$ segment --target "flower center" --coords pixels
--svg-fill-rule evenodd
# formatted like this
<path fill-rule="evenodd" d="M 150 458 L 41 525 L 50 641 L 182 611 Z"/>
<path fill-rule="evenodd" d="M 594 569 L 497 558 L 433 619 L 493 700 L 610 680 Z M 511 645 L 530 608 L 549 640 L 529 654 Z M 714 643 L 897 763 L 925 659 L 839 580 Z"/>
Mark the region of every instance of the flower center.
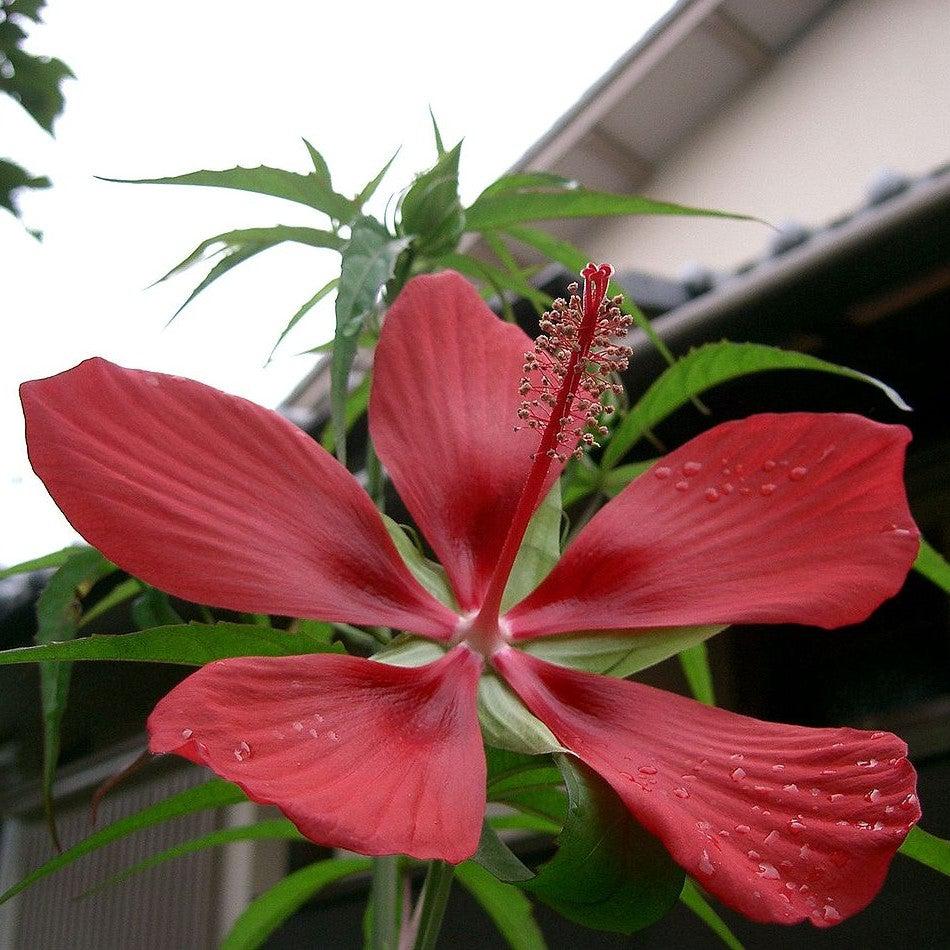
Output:
<path fill-rule="evenodd" d="M 455 637 L 452 642 L 453 646 L 463 642 L 473 650 L 487 659 L 500 648 L 507 646 L 511 638 L 506 621 L 496 617 L 493 623 L 488 623 L 481 619 L 479 613 L 472 613 L 459 619 Z"/>
<path fill-rule="evenodd" d="M 524 398 L 517 413 L 524 426 L 539 432 L 541 438 L 505 540 L 480 609 L 471 625 L 491 640 L 491 631 L 498 630 L 500 605 L 507 581 L 528 525 L 548 486 L 552 465 L 563 465 L 569 457 L 582 453 L 582 446 L 597 447 L 596 435 L 607 435 L 607 429 L 600 424 L 600 416 L 613 410 L 602 401 L 607 391 L 617 393 L 622 387 L 609 381 L 606 375 L 626 369 L 630 350 L 613 340 L 628 330 L 633 319 L 621 313 L 621 298 L 606 298 L 613 267 L 589 263 L 580 274 L 584 279 L 583 296 L 577 295 L 577 283 L 569 286 L 569 300 L 558 299 L 540 321 L 541 333 L 535 342 L 534 351 L 525 355 L 524 374 L 518 390 Z"/>

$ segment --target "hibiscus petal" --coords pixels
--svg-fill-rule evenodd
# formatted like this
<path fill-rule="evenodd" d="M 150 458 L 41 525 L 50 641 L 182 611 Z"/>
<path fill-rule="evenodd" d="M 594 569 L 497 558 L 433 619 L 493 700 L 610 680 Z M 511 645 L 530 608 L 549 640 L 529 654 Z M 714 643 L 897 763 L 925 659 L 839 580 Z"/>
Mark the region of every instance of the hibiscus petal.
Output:
<path fill-rule="evenodd" d="M 911 434 L 904 427 L 879 424 L 855 415 L 795 413 L 759 415 L 718 426 L 683 445 L 633 482 L 590 521 L 540 587 L 507 615 L 516 639 L 584 630 L 752 622 L 795 622 L 830 628 L 860 621 L 901 586 L 917 552 L 920 538 L 908 509 L 902 478 L 904 451 Z"/>
<path fill-rule="evenodd" d="M 256 802 L 277 805 L 311 841 L 373 855 L 402 853 L 421 859 L 439 858 L 456 864 L 472 855 L 477 848 L 485 805 L 485 763 L 474 698 L 482 663 L 468 648 L 459 647 L 438 661 L 421 667 L 404 668 L 342 655 L 224 660 L 203 666 L 163 698 L 148 720 L 152 752 L 176 752 L 238 784 Z"/>
<path fill-rule="evenodd" d="M 461 607 L 468 611 L 478 606 L 503 542 L 539 440 L 531 431 L 514 432 L 525 353 L 532 343 L 521 329 L 497 319 L 469 283 L 453 271 L 433 276 L 419 276 L 408 283 L 388 312 L 377 349 L 369 414 L 373 442 L 401 497 L 449 575 Z"/>
<path fill-rule="evenodd" d="M 187 379 L 121 368 L 97 357 L 59 375 L 21 386 L 31 464 L 75 529 L 123 569 L 165 591 L 198 603 L 244 611 L 393 626 L 442 638 L 453 631 L 456 617 L 422 588 L 400 559 L 373 504 L 352 476 L 308 436 L 274 412 Z"/>
<path fill-rule="evenodd" d="M 861 910 L 881 888 L 890 860 L 921 813 L 915 792 L 916 774 L 906 758 L 906 745 L 893 734 L 849 729 L 818 729 L 767 723 L 708 706 L 648 686 L 558 667 L 511 648 L 493 656 L 495 665 L 533 713 L 553 731 L 557 739 L 608 781 L 638 821 L 663 842 L 675 860 L 707 890 L 753 921 L 793 923 L 806 919 L 818 926 L 831 925 Z"/>

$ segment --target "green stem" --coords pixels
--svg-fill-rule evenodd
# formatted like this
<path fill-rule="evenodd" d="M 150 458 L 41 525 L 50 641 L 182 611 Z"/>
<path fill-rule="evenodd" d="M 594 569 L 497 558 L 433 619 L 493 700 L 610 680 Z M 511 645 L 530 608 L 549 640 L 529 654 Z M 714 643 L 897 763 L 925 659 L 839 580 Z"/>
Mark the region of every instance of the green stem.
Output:
<path fill-rule="evenodd" d="M 373 919 L 372 934 L 372 950 L 398 950 L 401 921 L 400 857 L 396 855 L 375 858 L 373 862 L 371 899 Z"/>
<path fill-rule="evenodd" d="M 376 506 L 381 513 L 385 511 L 385 477 L 377 454 L 371 438 L 367 435 L 366 456 L 367 491 Z"/>
<path fill-rule="evenodd" d="M 454 874 L 454 867 L 443 861 L 435 860 L 430 863 L 423 888 L 418 931 L 413 950 L 434 950 L 441 927 Z"/>

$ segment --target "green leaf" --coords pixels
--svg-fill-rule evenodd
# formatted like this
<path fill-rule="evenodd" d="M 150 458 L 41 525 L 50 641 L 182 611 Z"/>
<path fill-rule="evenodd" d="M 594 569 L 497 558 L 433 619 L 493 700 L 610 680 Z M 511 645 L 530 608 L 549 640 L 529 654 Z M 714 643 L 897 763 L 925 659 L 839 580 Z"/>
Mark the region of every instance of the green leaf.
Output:
<path fill-rule="evenodd" d="M 375 307 L 383 287 L 392 274 L 393 266 L 404 242 L 393 240 L 375 219 L 362 216 L 354 223 L 350 239 L 342 252 L 341 270 L 336 300 L 336 327 L 331 362 L 331 418 L 335 432 L 337 456 L 342 463 L 346 463 L 345 426 L 345 408 L 349 385 L 349 375 L 366 315 Z"/>
<path fill-rule="evenodd" d="M 444 568 L 436 562 L 428 559 L 410 538 L 402 527 L 387 515 L 383 515 L 383 520 L 392 541 L 412 574 L 427 591 L 451 609 L 457 611 L 459 608 L 453 591 Z"/>
<path fill-rule="evenodd" d="M 23 31 L 11 21 L 0 23 L 0 52 L 4 57 L 6 69 L 0 73 L 0 92 L 10 96 L 23 107 L 40 127 L 52 135 L 54 122 L 63 111 L 65 101 L 60 87 L 65 79 L 75 78 L 69 67 L 59 59 L 29 54 L 20 48 L 19 44 L 25 37 Z"/>
<path fill-rule="evenodd" d="M 60 550 L 7 568 L 0 569 L 0 580 L 17 575 L 55 567 L 60 567 L 79 551 L 89 550 L 86 546 L 72 545 Z"/>
<path fill-rule="evenodd" d="M 306 302 L 294 314 L 277 339 L 266 361 L 265 366 L 272 361 L 278 348 L 290 332 L 307 313 L 339 285 L 339 277 L 334 277 L 324 285 Z M 332 350 L 332 342 L 328 348 Z"/>
<path fill-rule="evenodd" d="M 222 170 L 203 170 L 176 176 L 133 180 L 113 178 L 102 178 L 102 180 L 120 183 L 178 185 L 214 187 L 239 190 L 281 198 L 311 207 L 326 214 L 332 219 L 347 223 L 353 220 L 359 212 L 355 202 L 332 190 L 317 171 L 306 175 L 266 166 L 247 168 L 239 166 L 234 168 Z"/>
<path fill-rule="evenodd" d="M 339 647 L 332 645 L 324 638 L 300 629 L 294 633 L 259 626 L 230 623 L 204 624 L 192 623 L 153 628 L 123 635 L 96 635 L 65 642 L 0 651 L 0 665 L 52 661 L 117 661 L 158 662 L 194 666 L 199 666 L 216 660 L 240 656 L 279 656 L 326 652 L 339 652 Z"/>
<path fill-rule="evenodd" d="M 692 648 L 725 629 L 725 626 L 691 627 L 609 631 L 594 631 L 555 637 L 545 637 L 522 644 L 525 651 L 551 663 L 595 673 L 623 678 L 656 664 L 682 651 Z"/>
<path fill-rule="evenodd" d="M 415 245 L 420 254 L 435 256 L 455 248 L 465 229 L 465 217 L 458 194 L 459 161 L 462 143 L 460 141 L 454 148 L 442 154 L 432 168 L 418 176 L 405 194 L 400 204 L 400 233 L 416 237 Z"/>
<path fill-rule="evenodd" d="M 914 564 L 914 569 L 950 595 L 950 563 L 932 546 L 925 540 L 921 538 L 920 549 Z"/>
<path fill-rule="evenodd" d="M 430 104 L 429 109 L 429 113 L 431 121 L 437 154 L 437 156 L 441 158 L 446 152 L 442 136 L 433 110 Z"/>
<path fill-rule="evenodd" d="M 185 623 L 171 605 L 168 595 L 161 591 L 150 587 L 133 602 L 131 609 L 132 621 L 138 629 L 142 630 L 152 627 L 180 625 Z"/>
<path fill-rule="evenodd" d="M 541 834 L 553 835 L 559 833 L 561 829 L 561 824 L 539 816 L 520 813 L 492 816 L 488 821 L 495 830 L 504 830 L 508 829 L 528 831 Z"/>
<path fill-rule="evenodd" d="M 371 372 L 367 372 L 353 390 L 347 396 L 345 407 L 345 430 L 348 434 L 353 426 L 365 413 L 368 407 L 371 384 Z M 329 452 L 333 453 L 336 442 L 335 431 L 332 424 L 327 424 L 324 429 L 321 439 L 321 445 Z"/>
<path fill-rule="evenodd" d="M 415 637 L 407 634 L 403 634 L 394 639 L 391 643 L 371 656 L 374 660 L 392 665 L 407 667 L 414 667 L 424 665 L 441 659 L 445 653 L 445 649 L 432 641 Z"/>
<path fill-rule="evenodd" d="M 290 840 L 300 840 L 304 838 L 293 824 L 285 819 L 272 819 L 245 826 L 229 827 L 189 840 L 150 856 L 111 876 L 79 894 L 76 899 L 90 896 L 129 879 L 137 874 L 172 860 L 213 847 L 222 846 L 242 841 L 283 839 Z"/>
<path fill-rule="evenodd" d="M 314 169 L 314 173 L 328 189 L 332 189 L 332 182 L 330 170 L 323 156 L 307 139 L 302 137 L 302 141 L 307 149 Z"/>
<path fill-rule="evenodd" d="M 705 345 L 691 351 L 664 372 L 618 425 L 604 452 L 602 464 L 604 468 L 613 467 L 640 438 L 692 397 L 726 381 L 757 372 L 794 369 L 819 371 L 857 380 L 877 387 L 898 407 L 905 410 L 910 408 L 895 390 L 872 376 L 809 355 L 754 343 L 735 343 L 725 341 Z"/>
<path fill-rule="evenodd" d="M 397 149 L 390 159 L 386 163 L 377 175 L 366 184 L 357 196 L 356 203 L 361 207 L 373 196 L 398 155 L 401 149 Z"/>
<path fill-rule="evenodd" d="M 78 548 L 52 576 L 37 600 L 36 608 L 37 624 L 36 643 L 41 647 L 72 640 L 78 630 L 82 614 L 82 599 L 97 582 L 117 569 L 94 548 Z M 71 664 L 56 662 L 42 662 L 40 666 L 40 677 L 44 743 L 42 790 L 45 814 L 54 843 L 60 847 L 56 826 L 52 793 L 60 749 L 60 729 L 67 702 L 71 677 Z"/>
<path fill-rule="evenodd" d="M 540 311 L 548 309 L 552 302 L 552 298 L 529 283 L 523 276 L 513 275 L 507 271 L 469 255 L 452 252 L 448 252 L 441 255 L 438 261 L 439 265 L 453 269 L 473 280 L 488 284 L 495 293 L 504 301 L 504 291 L 509 291 L 520 297 L 527 299 Z"/>
<path fill-rule="evenodd" d="M 627 464 L 608 470 L 603 470 L 596 467 L 577 466 L 571 470 L 568 486 L 563 495 L 563 503 L 565 508 L 599 491 L 609 498 L 615 497 L 632 481 L 655 464 L 657 459 L 650 459 L 645 461 Z"/>
<path fill-rule="evenodd" d="M 371 860 L 363 858 L 334 858 L 317 862 L 292 873 L 255 899 L 241 915 L 221 944 L 221 950 L 252 950 L 261 946 L 269 935 L 310 898 L 325 886 L 343 878 L 370 871 Z"/>
<path fill-rule="evenodd" d="M 488 871 L 474 863 L 468 862 L 455 868 L 455 875 L 459 882 L 475 899 L 491 918 L 511 950 L 545 950 L 546 946 L 543 936 L 533 916 L 531 903 L 519 889 L 496 879 Z"/>
<path fill-rule="evenodd" d="M 534 872 L 519 859 L 502 840 L 495 830 L 486 820 L 483 826 L 478 848 L 471 860 L 488 871 L 498 880 L 513 883 L 524 882 L 534 877 Z"/>
<path fill-rule="evenodd" d="M 247 800 L 242 792 L 236 785 L 216 779 L 176 794 L 144 809 L 131 816 L 120 819 L 94 833 L 34 870 L 21 881 L 0 895 L 0 905 L 40 880 L 66 867 L 79 858 L 112 842 L 140 830 L 171 819 L 206 809 L 226 806 Z"/>
<path fill-rule="evenodd" d="M 699 889 L 692 880 L 686 878 L 680 897 L 681 902 L 702 920 L 730 950 L 743 950 L 743 946 L 732 933 L 724 922 L 703 897 Z"/>
<path fill-rule="evenodd" d="M 262 252 L 285 242 L 293 242 L 324 249 L 341 250 L 345 243 L 343 239 L 329 231 L 304 227 L 294 227 L 278 225 L 273 227 L 242 229 L 221 233 L 203 241 L 185 258 L 155 282 L 160 283 L 211 257 L 223 254 L 171 318 L 173 320 L 205 289 L 217 279 L 239 264 Z"/>
<path fill-rule="evenodd" d="M 476 202 L 485 197 L 509 191 L 521 191 L 533 189 L 542 190 L 547 189 L 552 191 L 573 190 L 578 187 L 578 182 L 552 173 L 540 171 L 510 173 L 502 176 L 483 190 Z"/>
<path fill-rule="evenodd" d="M 33 176 L 18 164 L 8 160 L 0 159 L 0 207 L 5 208 L 18 218 L 21 214 L 17 199 L 16 192 L 21 188 L 38 189 L 45 189 L 51 186 L 50 179 L 44 176 Z"/>
<path fill-rule="evenodd" d="M 77 625 L 77 630 L 85 627 L 93 620 L 122 603 L 136 596 L 142 589 L 142 583 L 134 578 L 129 578 L 116 586 L 107 594 L 94 604 L 83 610 L 82 616 Z"/>
<path fill-rule="evenodd" d="M 533 515 L 524 536 L 505 589 L 501 604 L 501 612 L 505 613 L 514 605 L 530 594 L 550 572 L 560 557 L 560 539 L 562 511 L 560 485 L 556 481 Z"/>
<path fill-rule="evenodd" d="M 546 220 L 608 216 L 651 215 L 701 216 L 743 220 L 756 220 L 751 216 L 693 207 L 652 199 L 644 196 L 616 194 L 592 190 L 580 186 L 572 189 L 554 190 L 548 187 L 523 187 L 516 190 L 494 191 L 480 196 L 466 211 L 467 229 L 473 231 L 495 230 L 526 222 Z"/>
<path fill-rule="evenodd" d="M 950 841 L 938 837 L 915 825 L 911 830 L 899 850 L 902 855 L 909 857 L 945 875 L 950 876 Z"/>
<path fill-rule="evenodd" d="M 548 727 L 530 713 L 517 696 L 494 672 L 485 672 L 478 682 L 478 714 L 484 741 L 490 745 L 500 748 L 531 755 L 535 755 L 564 750 Z"/>
<path fill-rule="evenodd" d="M 565 917 L 590 928 L 628 934 L 638 931 L 660 919 L 674 904 L 682 890 L 684 875 L 659 842 L 636 823 L 613 790 L 589 769 L 565 756 L 558 756 L 568 792 L 569 810 L 556 855 L 540 869 L 536 877 L 522 885 Z"/>
<path fill-rule="evenodd" d="M 714 685 L 708 657 L 708 650 L 704 639 L 682 650 L 679 655 L 684 674 L 693 697 L 702 703 L 712 706 L 716 705 Z"/>

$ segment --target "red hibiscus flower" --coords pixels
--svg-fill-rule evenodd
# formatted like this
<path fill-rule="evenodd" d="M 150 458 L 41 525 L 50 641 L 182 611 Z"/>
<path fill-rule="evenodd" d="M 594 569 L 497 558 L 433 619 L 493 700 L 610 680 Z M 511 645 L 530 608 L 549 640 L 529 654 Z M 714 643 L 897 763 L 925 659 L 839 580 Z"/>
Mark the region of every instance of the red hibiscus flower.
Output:
<path fill-rule="evenodd" d="M 211 662 L 161 700 L 148 722 L 153 752 L 176 752 L 239 784 L 254 801 L 276 804 L 312 840 L 369 854 L 400 853 L 458 863 L 476 851 L 485 805 L 485 764 L 475 694 L 483 670 L 495 670 L 564 746 L 609 782 L 631 812 L 708 891 L 756 921 L 834 923 L 860 910 L 879 889 L 890 860 L 920 813 L 905 744 L 892 734 L 769 724 L 624 680 L 581 672 L 541 659 L 543 637 L 607 630 L 629 634 L 700 624 L 794 622 L 833 627 L 859 621 L 901 586 L 919 545 L 900 477 L 908 431 L 849 415 L 761 415 L 717 426 L 668 455 L 597 513 L 534 593 L 501 613 L 502 594 L 529 519 L 600 407 L 599 371 L 621 364 L 624 353 L 609 341 L 625 322 L 605 294 L 609 268 L 590 266 L 583 295 L 548 316 L 536 351 L 520 329 L 497 320 L 463 279 L 451 273 L 413 279 L 388 312 L 376 357 L 369 422 L 376 449 L 402 499 L 447 572 L 460 610 L 453 611 L 430 595 L 405 567 L 375 507 L 354 478 L 327 453 L 278 414 L 186 379 L 130 370 L 97 359 L 22 388 L 31 463 L 77 531 L 125 570 L 180 598 L 236 610 L 394 627 L 444 644 L 439 661 L 411 669 L 337 654 Z"/>

